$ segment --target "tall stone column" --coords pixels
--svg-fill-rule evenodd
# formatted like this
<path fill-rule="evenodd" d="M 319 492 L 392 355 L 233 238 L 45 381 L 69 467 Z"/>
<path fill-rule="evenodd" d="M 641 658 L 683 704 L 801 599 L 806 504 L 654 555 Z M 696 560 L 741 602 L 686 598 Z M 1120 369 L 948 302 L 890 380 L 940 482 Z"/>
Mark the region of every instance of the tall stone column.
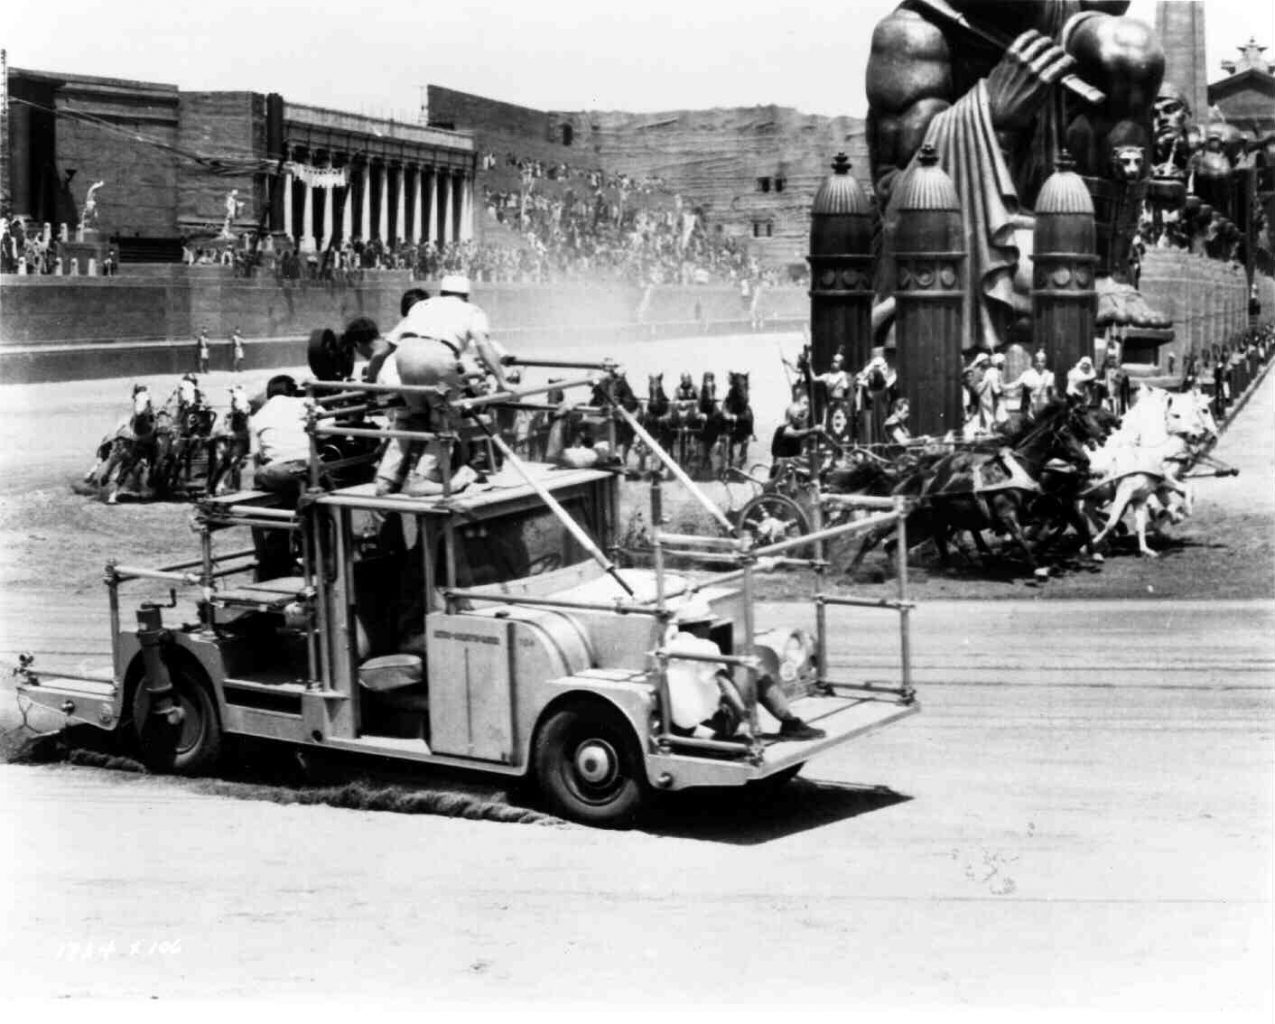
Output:
<path fill-rule="evenodd" d="M 334 215 L 334 187 L 330 184 L 323 189 L 322 243 L 321 248 L 326 249 L 331 246 L 335 234 Z"/>
<path fill-rule="evenodd" d="M 284 173 L 283 196 L 283 232 L 290 239 L 294 239 L 294 212 L 293 175 L 289 170 Z"/>
<path fill-rule="evenodd" d="M 423 222 L 427 240 L 436 241 L 435 218 L 437 206 L 437 174 L 436 169 L 431 167 L 427 171 L 427 183 L 423 188 L 422 193 L 424 201 L 424 213 Z"/>
<path fill-rule="evenodd" d="M 1195 118 L 1202 123 L 1208 121 L 1207 78 L 1205 55 L 1205 19 L 1204 4 L 1199 0 L 1174 0 L 1174 2 L 1159 2 L 1156 6 L 1156 33 L 1165 51 L 1166 62 L 1164 80 L 1180 89 L 1187 99 Z"/>
<path fill-rule="evenodd" d="M 300 246 L 301 251 L 310 252 L 315 249 L 314 227 L 314 197 L 313 190 L 304 182 L 299 182 L 302 193 L 302 220 Z"/>
<path fill-rule="evenodd" d="M 378 236 L 383 243 L 389 243 L 389 166 L 382 162 L 378 192 L 379 199 L 378 224 Z"/>
<path fill-rule="evenodd" d="M 939 436 L 963 426 L 962 360 L 962 321 L 966 251 L 959 199 L 953 182 L 939 166 L 935 148 L 928 143 L 921 148 L 918 164 L 905 179 L 894 201 L 899 214 L 893 238 L 896 263 L 896 336 L 898 380 L 903 395 L 909 400 L 913 433 Z"/>
<path fill-rule="evenodd" d="M 464 188 L 465 181 L 463 173 L 454 173 L 452 177 L 452 240 L 457 241 L 461 240 L 461 235 Z"/>
<path fill-rule="evenodd" d="M 407 224 L 406 198 L 407 184 L 407 166 L 400 163 L 397 172 L 397 198 L 395 206 L 396 214 L 396 223 L 392 240 L 396 241 L 400 238 L 408 238 L 410 231 Z"/>
<path fill-rule="evenodd" d="M 1093 356 L 1097 297 L 1094 287 L 1094 268 L 1097 261 L 1094 208 L 1083 179 L 1073 171 L 1074 161 L 1064 153 L 1057 162 L 1057 170 L 1043 184 L 1036 203 L 1033 246 L 1034 250 L 1032 296 L 1035 346 L 1046 351 L 1049 365 L 1060 380 L 1083 356 Z"/>
<path fill-rule="evenodd" d="M 342 191 L 341 212 L 341 243 L 348 242 L 352 236 L 353 182 L 353 166 L 347 160 L 346 167 L 346 185 Z"/>
<path fill-rule="evenodd" d="M 473 205 L 474 197 L 474 182 L 472 177 L 466 176 L 463 180 L 462 196 L 463 204 L 461 222 L 461 241 L 471 241 L 474 236 L 474 227 L 473 223 L 474 211 Z"/>
<path fill-rule="evenodd" d="M 410 169 L 407 176 L 409 207 L 409 228 L 407 239 L 412 245 L 421 242 L 421 206 L 420 167 L 416 166 Z"/>
<path fill-rule="evenodd" d="M 844 353 L 845 369 L 857 374 L 870 360 L 873 340 L 871 326 L 874 260 L 872 253 L 873 215 L 870 201 L 850 171 L 852 165 L 843 152 L 832 163 L 833 174 L 822 183 L 812 203 L 809 260 L 811 271 L 811 340 L 813 367 L 815 373 L 828 373 L 833 356 L 840 350 Z"/>
<path fill-rule="evenodd" d="M 438 234 L 439 246 L 445 246 L 449 240 L 447 233 L 450 173 L 442 170 L 437 176 Z"/>
<path fill-rule="evenodd" d="M 371 208 L 372 170 L 370 162 L 364 161 L 360 177 L 360 197 L 359 236 L 366 243 L 372 236 Z"/>

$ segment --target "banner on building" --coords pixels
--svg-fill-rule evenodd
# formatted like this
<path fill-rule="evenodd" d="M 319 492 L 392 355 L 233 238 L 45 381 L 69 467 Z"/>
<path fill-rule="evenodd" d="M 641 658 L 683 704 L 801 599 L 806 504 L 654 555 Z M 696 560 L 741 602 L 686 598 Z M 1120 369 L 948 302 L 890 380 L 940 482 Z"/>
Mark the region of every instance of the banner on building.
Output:
<path fill-rule="evenodd" d="M 348 183 L 348 169 L 344 167 L 319 167 L 311 165 L 292 162 L 288 162 L 284 164 L 285 171 L 312 188 L 339 188 L 346 187 Z"/>

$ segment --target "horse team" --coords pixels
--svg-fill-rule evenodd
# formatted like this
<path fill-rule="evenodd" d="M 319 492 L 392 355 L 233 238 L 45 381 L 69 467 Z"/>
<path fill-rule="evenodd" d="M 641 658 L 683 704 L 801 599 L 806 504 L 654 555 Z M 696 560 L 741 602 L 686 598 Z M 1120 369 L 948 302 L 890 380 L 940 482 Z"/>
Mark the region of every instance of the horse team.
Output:
<path fill-rule="evenodd" d="M 142 497 L 192 497 L 239 489 L 250 448 L 250 403 L 244 387 L 237 384 L 229 388 L 229 407 L 224 415 L 211 407 L 194 374 L 184 376 L 164 404 L 157 408 L 148 385 L 135 384 L 131 396 L 132 410 L 98 446 L 96 463 L 84 477 L 84 483 L 102 492 L 108 504 L 116 504 L 121 493 Z"/>
<path fill-rule="evenodd" d="M 971 445 L 921 439 L 900 448 L 891 459 L 865 448 L 829 444 L 817 452 L 824 494 L 906 495 L 915 502 L 906 529 L 912 544 L 930 538 L 946 563 L 950 542 L 966 531 L 985 556 L 984 530 L 1008 537 L 1039 574 L 1042 548 L 1070 528 L 1090 557 L 1132 511 L 1140 553 L 1155 556 L 1146 539 L 1147 527 L 1190 514 L 1194 496 L 1185 478 L 1219 434 L 1207 398 L 1195 390 L 1177 393 L 1146 387 L 1123 419 L 1080 402 L 1060 400 L 1026 421 L 1013 433 Z M 639 435 L 644 430 L 693 477 L 715 479 L 745 465 L 755 428 L 747 372 L 729 372 L 726 394 L 719 400 L 716 375 L 709 370 L 697 385 L 684 373 L 671 397 L 664 388 L 663 373 L 649 376 L 647 398 L 639 399 L 623 374 L 596 386 L 588 407 L 565 404 L 562 393 L 551 391 L 542 405 L 509 411 L 498 425 L 517 451 L 534 460 L 552 460 L 573 449 L 592 451 L 614 431 L 615 457 L 627 469 L 636 455 L 638 472 L 646 470 L 650 455 Z M 242 385 L 230 386 L 228 408 L 223 415 L 210 406 L 194 375 L 187 374 L 160 408 L 145 383 L 133 386 L 132 411 L 99 445 L 98 461 L 84 478 L 114 504 L 122 492 L 145 497 L 195 497 L 240 489 L 250 453 L 250 402 Z M 805 514 L 782 521 L 765 511 L 745 521 L 768 539 L 809 528 Z M 769 486 L 781 490 L 788 479 L 792 507 L 800 508 L 812 474 L 776 477 Z M 847 569 L 852 572 L 887 534 L 869 533 Z"/>
<path fill-rule="evenodd" d="M 605 384 L 596 386 L 588 407 L 583 410 L 563 405 L 561 392 L 549 392 L 546 408 L 526 415 L 513 426 L 511 433 L 515 449 L 536 460 L 551 457 L 568 448 L 594 448 L 613 424 L 618 460 L 627 468 L 635 457 L 638 473 L 646 471 L 651 455 L 628 418 L 613 407 L 621 408 L 695 480 L 719 479 L 728 469 L 744 467 L 755 429 L 748 372 L 729 372 L 726 394 L 719 398 L 716 373 L 706 371 L 697 388 L 690 374 L 683 374 L 671 398 L 665 388 L 663 373 L 648 376 L 648 396 L 640 399 L 622 373 L 615 378 L 610 396 L 604 392 Z"/>
<path fill-rule="evenodd" d="M 1192 510 L 1193 492 L 1185 480 L 1194 465 L 1210 461 L 1207 450 L 1219 434 L 1206 397 L 1197 391 L 1174 392 L 1142 387 L 1137 403 L 1122 418 L 1074 400 L 1058 400 L 1006 436 L 964 446 L 918 442 L 893 461 L 866 456 L 827 473 L 828 490 L 837 494 L 907 495 L 915 503 L 906 523 L 909 545 L 931 539 L 946 564 L 949 544 L 962 532 L 968 532 L 983 557 L 990 553 L 982 536 L 985 530 L 1009 538 L 1036 575 L 1048 574 L 1041 563 L 1044 550 L 1070 528 L 1088 556 L 1100 562 L 1097 547 L 1121 525 L 1126 514 L 1133 512 L 1140 554 L 1155 557 L 1146 540 L 1147 525 L 1179 521 Z M 868 552 L 892 531 L 869 533 L 847 568 L 853 573 Z"/>

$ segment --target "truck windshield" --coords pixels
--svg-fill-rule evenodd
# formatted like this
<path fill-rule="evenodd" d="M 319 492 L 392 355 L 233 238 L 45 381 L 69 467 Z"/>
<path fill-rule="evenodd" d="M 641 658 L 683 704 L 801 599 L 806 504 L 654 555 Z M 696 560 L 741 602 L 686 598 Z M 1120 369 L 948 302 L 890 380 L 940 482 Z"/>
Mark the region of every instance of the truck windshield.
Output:
<path fill-rule="evenodd" d="M 482 522 L 460 524 L 456 529 L 456 585 L 462 588 L 516 580 L 585 561 L 590 556 L 551 510 L 541 507 Z M 596 539 L 592 526 L 588 503 L 582 498 L 564 499 L 561 504 L 590 537 Z"/>

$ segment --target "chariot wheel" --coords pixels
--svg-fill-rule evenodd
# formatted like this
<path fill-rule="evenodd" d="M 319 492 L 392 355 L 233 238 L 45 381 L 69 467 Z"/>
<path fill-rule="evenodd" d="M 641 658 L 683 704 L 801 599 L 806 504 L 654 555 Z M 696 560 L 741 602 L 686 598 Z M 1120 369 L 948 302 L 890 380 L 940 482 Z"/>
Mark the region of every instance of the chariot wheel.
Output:
<path fill-rule="evenodd" d="M 766 493 L 754 498 L 744 505 L 740 512 L 738 527 L 739 534 L 752 540 L 754 546 L 761 546 L 799 536 L 811 532 L 811 525 L 808 515 L 796 501 L 780 493 Z"/>
<path fill-rule="evenodd" d="M 170 666 L 169 673 L 173 689 L 172 699 L 175 710 L 181 710 L 175 722 L 162 715 L 152 714 L 152 699 L 144 678 L 137 686 L 132 705 L 133 718 L 143 762 L 152 771 L 185 775 L 204 774 L 214 768 L 220 756 L 222 744 L 222 732 L 215 702 L 210 687 L 192 670 L 179 664 Z"/>
<path fill-rule="evenodd" d="M 551 810 L 565 818 L 590 825 L 613 828 L 629 826 L 635 821 L 650 791 L 642 757 L 632 728 L 617 711 L 601 703 L 581 701 L 558 710 L 545 721 L 537 736 L 533 757 L 537 786 Z"/>

